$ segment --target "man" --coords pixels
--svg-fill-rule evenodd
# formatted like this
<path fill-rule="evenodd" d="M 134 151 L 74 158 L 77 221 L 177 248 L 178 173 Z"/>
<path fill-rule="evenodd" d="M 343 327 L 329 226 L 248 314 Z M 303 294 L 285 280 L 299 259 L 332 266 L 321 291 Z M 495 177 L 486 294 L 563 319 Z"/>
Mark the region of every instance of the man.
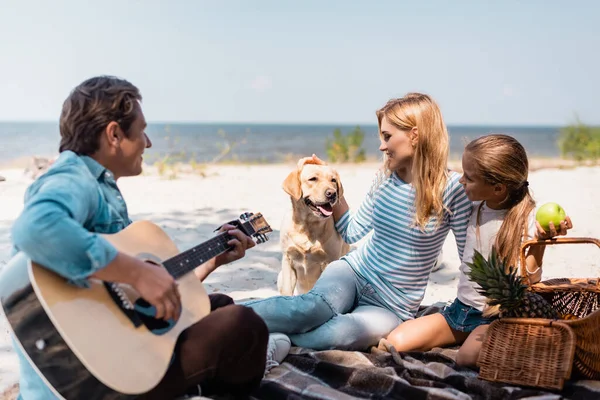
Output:
<path fill-rule="evenodd" d="M 145 133 L 146 123 L 140 104 L 142 98 L 138 89 L 127 81 L 113 77 L 101 76 L 86 80 L 74 89 L 64 103 L 60 119 L 60 155 L 51 168 L 28 188 L 22 213 L 15 222 L 12 231 L 15 252 L 22 251 L 34 261 L 65 277 L 74 284 L 85 286 L 89 277 L 130 284 L 150 303 L 156 307 L 158 318 L 178 318 L 180 299 L 175 280 L 165 269 L 119 252 L 98 234 L 118 232 L 130 224 L 127 208 L 116 183 L 119 178 L 142 173 L 142 156 L 145 149 L 151 147 L 151 141 Z M 273 364 L 273 360 L 267 360 L 268 331 L 263 321 L 249 308 L 233 304 L 232 299 L 224 295 L 211 295 L 211 313 L 181 334 L 176 348 L 174 361 L 161 382 L 141 399 L 172 399 L 200 388 L 203 395 L 227 393 L 244 394 L 257 387 L 265 372 L 265 363 Z M 210 260 L 196 269 L 196 275 L 202 281 L 218 267 L 244 257 L 246 250 L 254 246 L 253 240 L 229 224 L 221 228 L 233 236 L 231 250 Z M 45 400 L 56 398 L 16 346 L 21 366 L 20 395 L 24 400 Z M 272 346 L 268 353 L 272 357 L 276 350 Z"/>

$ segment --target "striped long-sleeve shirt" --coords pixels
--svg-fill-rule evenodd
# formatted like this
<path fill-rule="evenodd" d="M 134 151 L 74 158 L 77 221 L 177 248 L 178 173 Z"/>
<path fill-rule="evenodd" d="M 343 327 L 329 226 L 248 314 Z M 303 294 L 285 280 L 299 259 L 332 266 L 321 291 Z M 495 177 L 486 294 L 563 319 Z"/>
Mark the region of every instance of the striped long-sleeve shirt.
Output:
<path fill-rule="evenodd" d="M 423 298 L 431 270 L 441 250 L 450 228 L 455 236 L 459 254 L 461 260 L 465 242 L 467 227 L 471 212 L 471 205 L 462 186 L 459 182 L 460 174 L 451 171 L 443 195 L 443 202 L 450 212 L 445 214 L 444 221 L 436 228 L 436 218 L 431 218 L 423 231 L 413 223 L 414 213 L 415 192 L 412 185 L 404 182 L 394 173 L 373 190 L 369 192 L 356 212 L 352 215 L 348 210 L 336 223 L 336 228 L 347 243 L 355 243 L 373 231 L 360 247 L 343 257 L 355 271 L 372 285 L 391 311 L 395 312 L 402 320 L 413 319 Z"/>

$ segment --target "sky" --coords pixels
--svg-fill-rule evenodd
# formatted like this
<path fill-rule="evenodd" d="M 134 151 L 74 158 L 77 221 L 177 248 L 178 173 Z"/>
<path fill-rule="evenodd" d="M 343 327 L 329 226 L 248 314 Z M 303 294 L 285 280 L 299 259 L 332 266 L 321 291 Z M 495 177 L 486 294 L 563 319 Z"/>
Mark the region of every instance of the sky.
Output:
<path fill-rule="evenodd" d="M 430 1 L 339 0 L 274 1 L 113 0 L 91 1 L 0 0 L 0 121 L 57 121 L 62 103 L 72 88 L 87 78 L 103 74 L 115 75 L 133 82 L 142 92 L 145 118 L 151 122 L 284 123 L 376 123 L 375 113 L 387 100 L 414 91 L 428 93 L 440 104 L 446 123 L 469 125 L 563 125 L 573 121 L 576 114 L 585 123 L 600 124 L 600 2 L 571 0 L 488 1 L 482 0 Z"/>

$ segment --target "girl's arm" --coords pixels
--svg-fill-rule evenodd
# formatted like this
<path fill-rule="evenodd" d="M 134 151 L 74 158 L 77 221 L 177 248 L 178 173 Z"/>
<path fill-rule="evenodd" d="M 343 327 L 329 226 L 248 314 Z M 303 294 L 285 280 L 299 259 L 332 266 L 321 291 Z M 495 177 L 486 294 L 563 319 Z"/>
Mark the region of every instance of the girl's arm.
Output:
<path fill-rule="evenodd" d="M 530 246 L 527 252 L 526 259 L 526 270 L 530 283 L 538 283 L 541 279 L 543 258 L 546 246 Z M 550 231 L 546 232 L 535 219 L 533 211 L 530 219 L 528 233 L 529 231 L 529 237 L 533 237 L 541 240 L 550 238 L 561 235 L 566 235 L 568 230 L 572 228 L 572 222 L 568 216 L 561 222 L 558 230 L 555 229 L 552 223 Z"/>

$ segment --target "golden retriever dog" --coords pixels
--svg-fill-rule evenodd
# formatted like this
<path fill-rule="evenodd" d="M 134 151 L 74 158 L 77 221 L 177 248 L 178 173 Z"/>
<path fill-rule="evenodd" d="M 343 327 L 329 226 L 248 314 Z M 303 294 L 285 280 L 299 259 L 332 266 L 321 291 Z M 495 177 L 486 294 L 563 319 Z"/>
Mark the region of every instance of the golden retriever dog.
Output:
<path fill-rule="evenodd" d="M 288 175 L 283 183 L 283 189 L 291 198 L 292 208 L 283 221 L 280 233 L 280 242 L 283 254 L 282 263 L 282 269 L 278 275 L 277 284 L 279 292 L 283 295 L 293 295 L 302 294 L 311 290 L 324 269 L 329 263 L 338 259 L 349 251 L 350 247 L 335 229 L 332 208 L 343 194 L 343 189 L 339 175 L 335 169 L 312 158 L 303 158 L 298 163 L 297 168 Z"/>

